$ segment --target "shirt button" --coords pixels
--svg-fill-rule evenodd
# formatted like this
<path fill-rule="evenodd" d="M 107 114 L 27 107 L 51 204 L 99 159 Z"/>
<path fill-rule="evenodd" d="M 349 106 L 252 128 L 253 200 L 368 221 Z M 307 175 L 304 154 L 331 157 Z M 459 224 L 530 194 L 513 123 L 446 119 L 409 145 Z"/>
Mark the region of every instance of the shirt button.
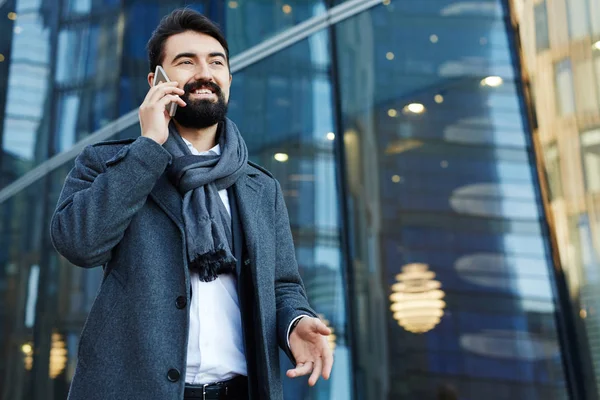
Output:
<path fill-rule="evenodd" d="M 180 376 L 180 372 L 176 369 L 170 369 L 168 372 L 167 376 L 168 380 L 172 382 L 176 382 L 179 380 Z"/>
<path fill-rule="evenodd" d="M 178 296 L 176 300 L 176 306 L 178 309 L 182 309 L 186 307 L 187 303 L 187 301 L 186 297 L 182 296 Z"/>

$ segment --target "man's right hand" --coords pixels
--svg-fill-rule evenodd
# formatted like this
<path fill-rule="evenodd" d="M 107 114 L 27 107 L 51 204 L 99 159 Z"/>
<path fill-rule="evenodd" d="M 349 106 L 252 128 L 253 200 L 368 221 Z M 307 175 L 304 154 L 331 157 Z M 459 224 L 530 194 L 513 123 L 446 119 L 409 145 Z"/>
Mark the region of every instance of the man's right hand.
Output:
<path fill-rule="evenodd" d="M 171 118 L 165 107 L 172 102 L 176 102 L 179 107 L 185 107 L 186 103 L 178 96 L 185 94 L 184 90 L 177 87 L 178 82 L 164 82 L 150 88 L 142 104 L 139 108 L 139 117 L 142 135 L 152 139 L 161 145 L 165 143 L 168 137 L 168 125 Z"/>

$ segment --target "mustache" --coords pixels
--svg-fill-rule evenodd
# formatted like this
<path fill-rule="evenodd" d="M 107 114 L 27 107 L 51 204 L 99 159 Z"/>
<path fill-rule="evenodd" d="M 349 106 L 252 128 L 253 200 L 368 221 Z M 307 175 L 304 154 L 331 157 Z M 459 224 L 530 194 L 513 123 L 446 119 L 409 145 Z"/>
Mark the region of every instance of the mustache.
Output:
<path fill-rule="evenodd" d="M 196 81 L 185 84 L 183 90 L 188 94 L 194 91 L 202 88 L 206 88 L 212 90 L 220 98 L 222 94 L 221 88 L 215 83 L 210 81 Z"/>

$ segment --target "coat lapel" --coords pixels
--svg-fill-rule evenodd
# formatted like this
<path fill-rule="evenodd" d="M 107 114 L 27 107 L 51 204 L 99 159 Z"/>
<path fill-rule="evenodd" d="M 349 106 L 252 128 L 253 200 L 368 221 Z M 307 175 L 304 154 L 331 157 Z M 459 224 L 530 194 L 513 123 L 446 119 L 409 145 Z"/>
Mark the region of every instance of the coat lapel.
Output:
<path fill-rule="evenodd" d="M 256 200 L 261 198 L 261 193 L 263 189 L 263 185 L 257 179 L 258 174 L 247 167 L 248 172 L 240 177 L 235 185 L 235 194 L 238 207 L 240 220 L 248 253 L 249 259 L 243 261 L 244 265 L 250 264 L 252 266 L 257 266 L 257 258 L 259 253 L 260 233 L 258 229 L 259 223 L 257 220 L 260 214 L 255 211 L 261 206 Z"/>
<path fill-rule="evenodd" d="M 168 179 L 165 172 L 158 180 L 150 194 L 150 196 L 159 206 L 173 221 L 180 229 L 184 233 L 184 224 L 182 214 L 182 197 L 175 187 Z"/>

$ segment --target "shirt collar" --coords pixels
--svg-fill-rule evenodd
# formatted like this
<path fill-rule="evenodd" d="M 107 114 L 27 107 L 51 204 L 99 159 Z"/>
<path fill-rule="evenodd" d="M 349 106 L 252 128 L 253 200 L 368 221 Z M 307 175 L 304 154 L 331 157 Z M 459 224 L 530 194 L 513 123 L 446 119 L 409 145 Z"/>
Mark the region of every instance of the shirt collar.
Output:
<path fill-rule="evenodd" d="M 213 154 L 220 155 L 221 153 L 220 146 L 221 145 L 217 144 L 212 148 L 207 151 L 201 152 L 200 152 L 195 148 L 191 142 L 186 139 L 182 137 L 181 137 L 192 153 L 192 154 L 197 155 L 205 155 L 211 153 L 215 153 Z"/>

